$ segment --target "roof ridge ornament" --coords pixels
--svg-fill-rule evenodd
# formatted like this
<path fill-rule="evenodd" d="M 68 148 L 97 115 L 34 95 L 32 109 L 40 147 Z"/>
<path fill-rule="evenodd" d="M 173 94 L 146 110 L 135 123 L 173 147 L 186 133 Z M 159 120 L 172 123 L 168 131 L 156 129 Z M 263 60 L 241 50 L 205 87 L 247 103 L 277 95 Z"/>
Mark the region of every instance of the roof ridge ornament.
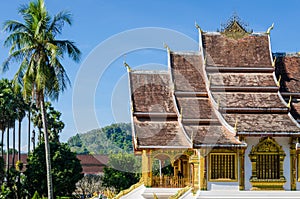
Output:
<path fill-rule="evenodd" d="M 169 53 L 171 50 L 169 46 L 165 43 L 163 43 L 164 48 L 166 48 Z"/>
<path fill-rule="evenodd" d="M 272 23 L 272 25 L 267 29 L 266 34 L 270 35 L 270 31 L 274 28 L 274 23 Z"/>
<path fill-rule="evenodd" d="M 127 68 L 127 72 L 131 72 L 131 68 L 126 62 L 125 60 L 123 63 L 126 68 Z"/>
<path fill-rule="evenodd" d="M 289 101 L 287 105 L 288 108 L 291 108 L 292 96 L 290 95 Z"/>
<path fill-rule="evenodd" d="M 234 131 L 237 132 L 238 120 L 236 117 L 235 127 L 234 125 Z"/>
<path fill-rule="evenodd" d="M 234 14 L 228 21 L 226 24 L 221 24 L 222 27 L 220 33 L 221 31 L 221 34 L 233 39 L 240 39 L 246 36 L 247 36 L 252 33 L 252 30 L 248 30 L 247 27 L 247 25 L 243 23 L 239 17 L 238 18 L 237 14 Z"/>
<path fill-rule="evenodd" d="M 203 31 L 199 25 L 198 25 L 196 21 L 195 22 L 195 26 L 197 30 L 198 28 L 199 33 L 202 33 Z"/>
<path fill-rule="evenodd" d="M 272 67 L 275 67 L 277 58 L 276 55 L 272 63 Z"/>
<path fill-rule="evenodd" d="M 280 87 L 281 77 L 281 76 L 280 74 L 277 82 L 277 86 Z"/>

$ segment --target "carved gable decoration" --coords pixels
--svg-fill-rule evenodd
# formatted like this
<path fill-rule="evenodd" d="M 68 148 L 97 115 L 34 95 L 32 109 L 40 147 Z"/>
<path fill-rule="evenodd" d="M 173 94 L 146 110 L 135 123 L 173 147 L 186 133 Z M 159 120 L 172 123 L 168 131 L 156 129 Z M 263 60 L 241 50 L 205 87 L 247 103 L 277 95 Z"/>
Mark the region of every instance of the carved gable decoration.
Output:
<path fill-rule="evenodd" d="M 265 138 L 261 138 L 259 143 L 254 147 L 252 148 L 251 153 L 251 154 L 258 153 L 272 153 L 281 154 L 285 154 L 282 148 L 273 138 L 269 137 Z"/>
<path fill-rule="evenodd" d="M 233 16 L 229 21 L 224 27 L 220 33 L 230 38 L 237 39 L 243 38 L 243 37 L 248 35 L 251 34 L 252 31 L 247 31 L 245 25 L 243 25 L 239 18 L 237 16 Z"/>

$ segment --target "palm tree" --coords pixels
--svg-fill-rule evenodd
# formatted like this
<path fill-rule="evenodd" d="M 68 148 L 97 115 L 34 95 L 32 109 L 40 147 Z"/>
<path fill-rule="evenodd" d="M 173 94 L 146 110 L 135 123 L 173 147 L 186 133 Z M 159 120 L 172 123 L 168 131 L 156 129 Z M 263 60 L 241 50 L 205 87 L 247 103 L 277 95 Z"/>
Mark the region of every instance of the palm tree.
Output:
<path fill-rule="evenodd" d="M 71 25 L 71 13 L 64 11 L 60 12 L 53 17 L 50 16 L 44 4 L 44 0 L 36 0 L 20 7 L 19 12 L 23 19 L 24 23 L 12 20 L 4 22 L 4 31 L 10 33 L 3 44 L 11 49 L 8 59 L 3 63 L 3 71 L 7 70 L 10 63 L 15 61 L 20 62 L 20 66 L 15 76 L 14 80 L 15 84 L 21 84 L 23 87 L 23 96 L 27 99 L 30 97 L 36 101 L 37 106 L 41 109 L 43 124 L 47 173 L 48 197 L 50 199 L 54 198 L 53 194 L 50 157 L 50 149 L 45 107 L 45 97 L 56 100 L 58 99 L 60 93 L 64 91 L 70 83 L 61 61 L 66 53 L 74 61 L 80 61 L 80 51 L 70 40 L 57 40 L 56 36 L 60 34 L 65 23 Z"/>

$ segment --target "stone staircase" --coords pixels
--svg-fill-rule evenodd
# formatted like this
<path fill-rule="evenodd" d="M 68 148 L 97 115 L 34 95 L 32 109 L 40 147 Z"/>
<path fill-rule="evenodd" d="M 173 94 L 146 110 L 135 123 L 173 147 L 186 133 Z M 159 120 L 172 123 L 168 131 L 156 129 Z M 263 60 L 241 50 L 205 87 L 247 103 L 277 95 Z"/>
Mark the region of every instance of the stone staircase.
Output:
<path fill-rule="evenodd" d="M 300 191 L 202 191 L 197 193 L 197 199 L 247 199 L 296 199 L 300 199 Z"/>

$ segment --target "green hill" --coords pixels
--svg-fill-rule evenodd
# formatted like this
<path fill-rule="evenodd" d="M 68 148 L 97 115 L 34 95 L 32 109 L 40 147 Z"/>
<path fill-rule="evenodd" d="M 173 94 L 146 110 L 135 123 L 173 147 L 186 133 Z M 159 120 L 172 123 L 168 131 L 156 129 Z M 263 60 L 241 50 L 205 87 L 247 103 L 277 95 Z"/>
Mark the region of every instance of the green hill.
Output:
<path fill-rule="evenodd" d="M 131 129 L 131 125 L 127 123 L 119 123 L 117 124 L 113 124 L 100 129 L 96 129 L 82 134 L 77 134 L 69 138 L 67 142 L 71 149 L 73 151 L 79 154 L 85 154 L 89 153 L 96 154 L 105 154 L 121 152 L 132 152 L 133 148 L 132 144 Z"/>

